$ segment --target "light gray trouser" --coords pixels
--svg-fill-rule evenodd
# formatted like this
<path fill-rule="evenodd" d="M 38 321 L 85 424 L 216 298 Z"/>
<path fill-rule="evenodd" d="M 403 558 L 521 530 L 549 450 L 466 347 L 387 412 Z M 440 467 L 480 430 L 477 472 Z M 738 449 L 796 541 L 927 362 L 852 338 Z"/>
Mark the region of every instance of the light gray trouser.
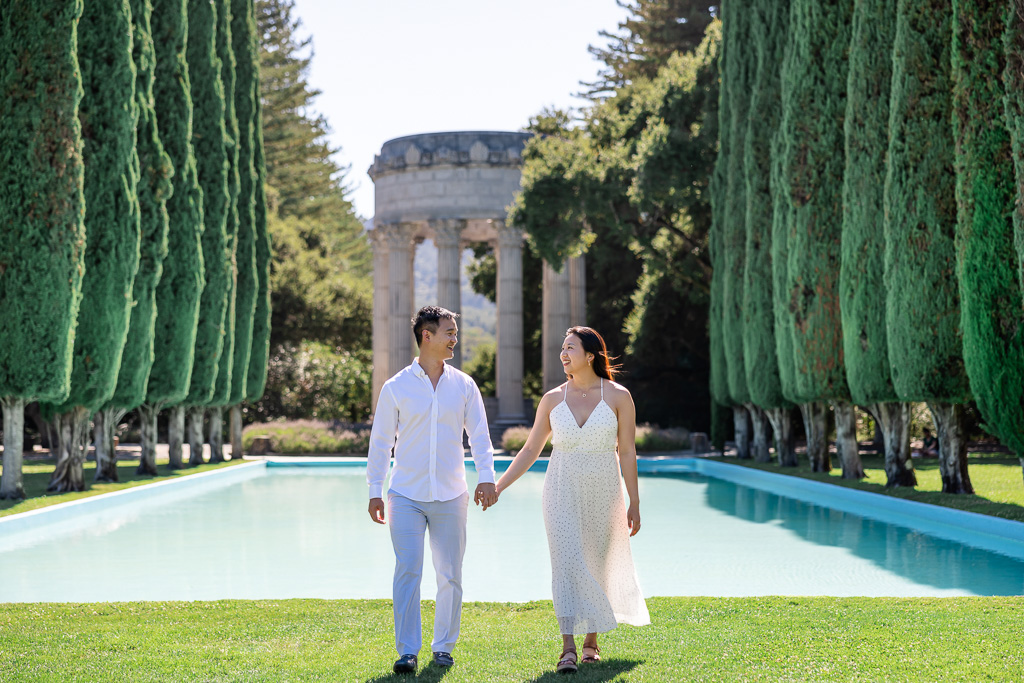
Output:
<path fill-rule="evenodd" d="M 462 567 L 466 544 L 466 526 L 469 492 L 452 500 L 427 502 L 415 501 L 389 491 L 388 496 L 388 519 L 396 560 L 393 585 L 393 599 L 396 645 L 399 655 L 418 654 L 422 644 L 420 610 L 420 587 L 423 569 L 424 535 L 428 528 L 437 586 L 432 652 L 452 652 L 459 634 L 462 605 Z"/>

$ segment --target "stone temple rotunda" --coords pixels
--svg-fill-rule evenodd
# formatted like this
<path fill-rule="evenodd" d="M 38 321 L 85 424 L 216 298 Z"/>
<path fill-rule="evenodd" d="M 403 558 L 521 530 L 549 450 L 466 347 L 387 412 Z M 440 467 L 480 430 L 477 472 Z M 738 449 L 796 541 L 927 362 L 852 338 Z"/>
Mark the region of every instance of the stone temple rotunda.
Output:
<path fill-rule="evenodd" d="M 375 214 L 370 235 L 374 257 L 373 370 L 373 409 L 384 381 L 410 363 L 417 351 L 409 323 L 414 313 L 414 266 L 415 244 L 430 238 L 438 249 L 437 305 L 460 312 L 461 253 L 471 243 L 487 242 L 494 246 L 497 262 L 497 312 L 496 399 L 486 400 L 489 420 L 496 425 L 523 424 L 532 420 L 532 406 L 523 398 L 523 286 L 522 255 L 524 233 L 506 222 L 507 210 L 520 186 L 522 151 L 531 133 L 487 132 L 430 133 L 408 136 L 386 141 L 368 172 L 375 186 Z M 543 280 L 543 381 L 545 390 L 565 381 L 558 355 L 566 328 L 585 323 L 585 274 L 583 257 L 569 259 L 558 272 L 545 262 Z M 453 363 L 460 366 L 461 356 L 457 346 Z"/>

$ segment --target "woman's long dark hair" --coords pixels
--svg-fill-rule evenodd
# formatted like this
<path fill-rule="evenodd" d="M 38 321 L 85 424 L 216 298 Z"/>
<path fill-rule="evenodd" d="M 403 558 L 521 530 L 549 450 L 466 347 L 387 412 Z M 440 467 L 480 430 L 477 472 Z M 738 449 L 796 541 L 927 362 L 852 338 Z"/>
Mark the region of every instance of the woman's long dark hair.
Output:
<path fill-rule="evenodd" d="M 586 353 L 594 354 L 594 360 L 592 366 L 595 373 L 600 377 L 611 381 L 620 370 L 621 365 L 614 365 L 610 362 L 617 358 L 609 357 L 604 339 L 597 331 L 592 328 L 584 326 L 575 326 L 567 329 L 566 336 L 574 335 L 579 338 Z"/>

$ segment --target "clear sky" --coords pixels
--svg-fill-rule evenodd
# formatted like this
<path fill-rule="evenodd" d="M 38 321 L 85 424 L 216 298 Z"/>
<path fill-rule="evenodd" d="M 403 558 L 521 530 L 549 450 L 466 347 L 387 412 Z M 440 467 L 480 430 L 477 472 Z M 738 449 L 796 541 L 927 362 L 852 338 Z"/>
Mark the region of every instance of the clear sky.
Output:
<path fill-rule="evenodd" d="M 597 34 L 602 29 L 615 32 L 627 13 L 612 0 L 517 0 L 508 3 L 485 0 L 296 0 L 295 13 L 302 22 L 298 36 L 312 36 L 314 53 L 309 80 L 322 94 L 314 103 L 315 110 L 326 117 L 332 129 L 331 144 L 342 149 L 336 160 L 351 167 L 347 179 L 358 214 L 367 219 L 373 215 L 373 184 L 365 172 L 385 141 L 406 135 L 429 132 L 464 130 L 519 130 L 545 106 L 578 107 L 584 102 L 572 95 L 580 90 L 579 81 L 592 81 L 601 65 L 586 51 L 589 44 L 604 45 L 606 41 Z"/>

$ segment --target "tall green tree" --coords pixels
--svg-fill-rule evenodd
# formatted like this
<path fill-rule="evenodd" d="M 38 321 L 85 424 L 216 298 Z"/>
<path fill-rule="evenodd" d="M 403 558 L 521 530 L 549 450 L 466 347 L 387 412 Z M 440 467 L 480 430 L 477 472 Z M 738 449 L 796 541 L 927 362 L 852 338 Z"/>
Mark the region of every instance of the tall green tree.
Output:
<path fill-rule="evenodd" d="M 51 415 L 57 432 L 58 452 L 57 463 L 48 488 L 57 492 L 85 490 L 83 467 L 91 414 L 106 404 L 114 394 L 129 322 L 134 279 L 139 265 L 140 219 L 136 192 L 138 167 L 135 152 L 135 133 L 138 117 L 135 89 L 136 73 L 132 58 L 131 12 L 127 0 L 98 0 L 85 5 L 79 23 L 79 60 L 82 76 L 83 96 L 79 111 L 83 142 L 86 243 L 81 305 L 76 326 L 69 397 L 61 402 L 46 402 L 43 414 Z"/>
<path fill-rule="evenodd" d="M 882 429 L 888 485 L 901 485 L 909 480 L 909 406 L 900 401 L 891 379 L 886 328 L 886 300 L 884 282 L 884 183 L 889 142 L 888 131 L 895 19 L 891 4 L 885 0 L 856 0 L 852 18 L 845 120 L 845 168 L 842 191 L 841 259 L 839 278 L 839 303 L 842 323 L 843 359 L 852 402 L 866 406 Z"/>
<path fill-rule="evenodd" d="M 225 322 L 230 303 L 232 273 L 226 226 L 229 212 L 228 165 L 225 141 L 225 95 L 221 76 L 222 66 L 217 51 L 218 14 L 219 4 L 206 0 L 188 0 L 187 60 L 190 77 L 193 118 L 192 143 L 195 152 L 199 183 L 203 193 L 203 222 L 202 243 L 206 283 L 202 292 L 190 389 L 184 401 L 188 414 L 189 465 L 202 464 L 203 424 L 205 409 L 213 400 L 225 338 Z"/>
<path fill-rule="evenodd" d="M 1016 189 L 1016 200 L 1014 217 L 1015 242 L 1017 250 L 1019 266 L 1018 271 L 1021 283 L 1024 289 L 1024 0 L 1009 0 L 1005 5 L 1004 13 L 1005 29 L 1003 39 L 1006 63 L 1003 75 L 1004 85 L 1004 110 L 1007 128 L 1010 134 L 1015 169 Z"/>
<path fill-rule="evenodd" d="M 222 434 L 223 408 L 229 405 L 233 384 L 233 369 L 235 358 L 235 338 L 237 283 L 238 275 L 237 255 L 239 220 L 238 201 L 240 186 L 238 141 L 239 129 L 235 106 L 236 69 L 237 65 L 233 49 L 231 0 L 217 0 L 217 21 L 216 50 L 220 60 L 224 99 L 224 150 L 227 162 L 227 177 L 228 199 L 225 225 L 226 241 L 226 258 L 230 269 L 224 325 L 224 343 L 218 367 L 216 384 L 208 413 L 209 424 L 208 439 L 211 449 L 211 461 L 218 462 L 223 461 L 223 439 Z"/>
<path fill-rule="evenodd" d="M 966 459 L 966 435 L 963 429 L 963 406 L 971 397 L 963 356 L 960 295 L 957 280 L 955 240 L 957 212 L 951 89 L 951 0 L 900 0 L 897 9 L 893 53 L 888 158 L 884 190 L 884 285 L 886 301 L 886 335 L 891 376 L 896 395 L 903 401 L 927 401 L 935 420 L 939 439 L 943 490 L 950 493 L 971 492 Z M 887 461 L 887 480 L 897 484 L 905 475 Z"/>
<path fill-rule="evenodd" d="M 193 113 L 189 72 L 186 60 L 187 27 L 186 0 L 153 0 L 152 26 L 156 59 L 153 91 L 161 141 L 173 165 L 172 194 L 167 198 L 169 258 L 165 258 L 156 296 L 157 315 L 154 333 L 154 361 L 148 382 L 146 401 L 139 409 L 142 438 L 142 453 L 138 470 L 139 474 L 156 474 L 157 415 L 166 406 L 172 406 L 168 421 L 170 467 L 180 467 L 184 426 L 184 408 L 180 406 L 190 389 L 201 294 L 206 283 L 201 240 L 203 225 L 203 195 L 199 185 L 192 140 Z"/>
<path fill-rule="evenodd" d="M 839 294 L 840 246 L 842 219 L 842 192 L 845 161 L 843 126 L 846 104 L 847 58 L 851 32 L 852 0 L 792 0 L 790 20 L 790 43 L 782 67 L 782 182 L 789 204 L 785 263 L 773 263 L 773 268 L 786 268 L 786 276 L 776 296 L 782 303 L 785 333 L 791 335 L 794 385 L 791 399 L 802 406 L 808 438 L 808 454 L 813 471 L 828 471 L 832 467 L 824 439 L 824 401 L 833 401 L 847 413 L 850 398 L 844 371 Z M 839 438 L 844 477 L 859 477 L 862 473 L 853 436 L 845 429 Z"/>
<path fill-rule="evenodd" d="M 236 204 L 238 219 L 236 255 L 237 275 L 235 306 L 235 341 L 231 392 L 228 401 L 231 406 L 231 439 L 233 456 L 241 453 L 241 437 L 242 421 L 241 402 L 245 399 L 252 346 L 258 277 L 256 271 L 256 184 L 259 180 L 254 164 L 255 116 L 259 93 L 258 48 L 253 0 L 232 0 L 231 13 L 232 18 L 231 29 L 233 51 L 236 61 L 234 99 L 238 133 L 237 139 L 239 188 Z"/>
<path fill-rule="evenodd" d="M 76 322 L 81 298 L 85 245 L 82 142 L 79 106 L 83 94 L 77 47 L 81 0 L 70 0 L 58 3 L 3 3 L 0 7 L 0 139 L 0 339 L 0 404 L 3 410 L 4 451 L 0 481 L 0 498 L 23 498 L 22 465 L 24 406 L 34 400 L 63 401 L 69 395 Z"/>
<path fill-rule="evenodd" d="M 266 387 L 271 327 L 271 292 L 270 288 L 271 246 L 267 217 L 266 182 L 266 171 L 264 150 L 262 109 L 259 91 L 261 80 L 259 76 L 259 62 L 255 66 L 257 91 L 252 112 L 251 126 L 253 135 L 253 168 L 255 176 L 253 189 L 254 201 L 254 244 L 256 291 L 253 319 L 251 351 L 246 379 L 245 398 L 249 401 L 257 401 L 263 394 Z"/>
<path fill-rule="evenodd" d="M 721 204 L 717 207 L 721 212 L 720 222 L 722 254 L 720 264 L 724 266 L 722 292 L 723 304 L 722 337 L 727 358 L 727 381 L 730 397 L 735 406 L 737 450 L 740 458 L 750 458 L 750 444 L 746 428 L 748 412 L 754 423 L 754 448 L 759 461 L 767 461 L 766 415 L 751 401 L 744 361 L 744 311 L 743 307 L 747 201 L 744 153 L 750 107 L 750 92 L 753 73 L 756 68 L 756 52 L 750 48 L 750 2 L 731 0 L 723 5 L 723 41 L 725 45 L 722 73 L 722 110 L 726 113 L 721 125 L 729 125 L 728 147 L 723 147 L 725 185 Z"/>
<path fill-rule="evenodd" d="M 619 7 L 628 11 L 630 15 L 618 24 L 618 32 L 600 31 L 599 35 L 608 41 L 606 46 L 589 46 L 588 51 L 606 66 L 593 83 L 581 83 L 586 89 L 585 96 L 594 99 L 602 99 L 613 95 L 616 90 L 642 79 L 653 80 L 674 52 L 693 52 L 704 39 L 705 32 L 714 15 L 714 4 L 701 0 L 615 0 Z"/>
<path fill-rule="evenodd" d="M 961 302 L 964 360 L 975 400 L 989 430 L 994 433 L 1024 461 L 1024 309 L 1018 277 L 1013 225 L 1015 182 L 1011 140 L 1003 113 L 1005 54 L 1003 44 L 1005 2 L 990 0 L 954 0 L 952 20 L 953 122 L 956 151 L 958 221 L 956 245 Z"/>
<path fill-rule="evenodd" d="M 776 347 L 773 305 L 772 246 L 773 197 L 771 177 L 772 163 L 772 141 L 778 130 L 781 108 L 779 70 L 788 37 L 789 0 L 757 0 L 749 7 L 750 41 L 754 45 L 755 67 L 751 80 L 750 111 L 757 113 L 748 117 L 748 127 L 744 141 L 744 171 L 746 186 L 745 242 L 742 309 L 743 352 L 746 381 L 752 402 L 766 413 L 775 433 L 776 452 L 781 465 L 796 466 L 797 462 L 793 439 L 791 413 L 792 405 L 783 394 Z"/>
<path fill-rule="evenodd" d="M 115 391 L 109 402 L 94 415 L 96 466 L 95 481 L 119 481 L 113 444 L 114 433 L 119 422 L 126 412 L 140 406 L 145 400 L 149 378 L 154 359 L 154 327 L 156 319 L 156 292 L 168 251 L 168 218 L 166 202 L 172 191 L 171 178 L 173 171 L 169 156 L 165 152 L 159 136 L 153 91 L 155 56 L 151 25 L 152 5 L 150 0 L 131 0 L 133 59 L 136 71 L 135 97 L 139 115 L 135 136 L 136 158 L 138 166 L 137 194 L 141 229 L 139 269 L 133 283 L 133 299 L 127 338 L 123 352 Z"/>

